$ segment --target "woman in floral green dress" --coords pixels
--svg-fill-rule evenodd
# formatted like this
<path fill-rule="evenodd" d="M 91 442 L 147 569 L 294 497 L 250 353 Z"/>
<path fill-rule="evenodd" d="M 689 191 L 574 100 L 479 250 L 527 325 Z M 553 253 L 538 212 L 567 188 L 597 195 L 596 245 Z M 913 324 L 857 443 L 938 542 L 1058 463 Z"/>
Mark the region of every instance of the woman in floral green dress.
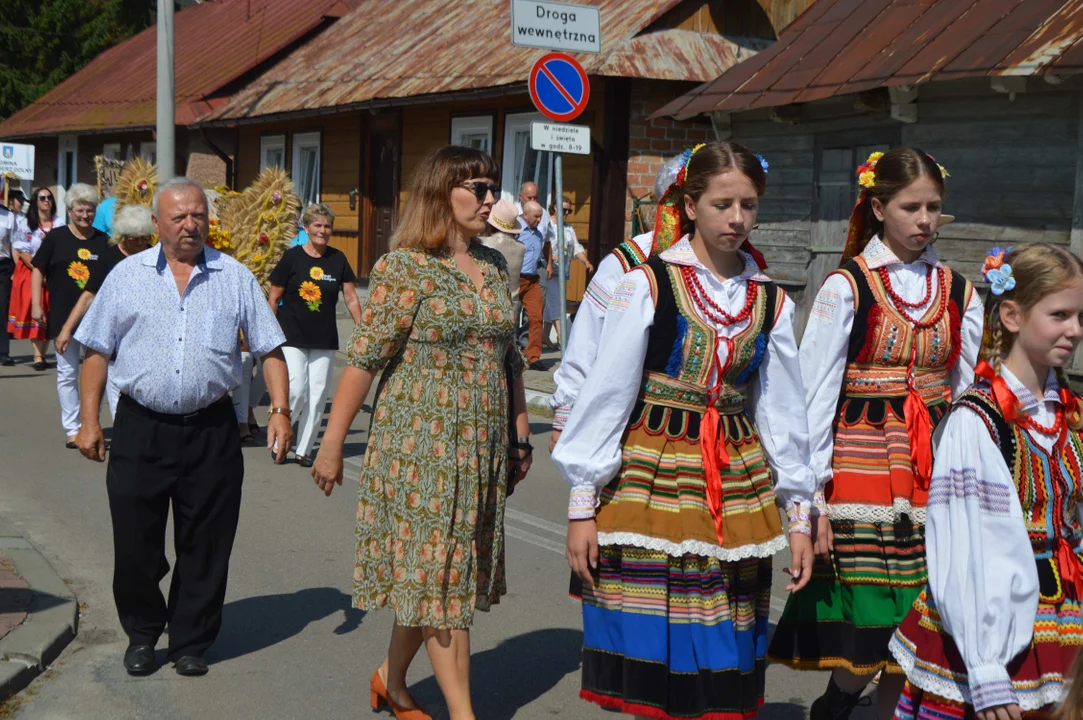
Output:
<path fill-rule="evenodd" d="M 476 609 L 487 610 L 505 594 L 503 515 L 507 490 L 525 475 L 530 463 L 529 427 L 505 263 L 501 254 L 471 239 L 482 231 L 492 206 L 497 167 L 487 153 L 449 145 L 426 159 L 416 172 L 391 251 L 375 264 L 370 279 L 370 296 L 350 344 L 348 362 L 337 388 L 323 444 L 314 463 L 313 477 L 327 495 L 342 478 L 342 442 L 374 379 L 381 372 L 359 491 L 354 606 L 368 611 L 390 605 L 397 614 L 387 657 L 371 678 L 373 708 L 388 704 L 399 718 L 426 719 L 406 690 L 405 673 L 414 655 L 424 642 L 453 720 L 473 719 L 469 690 L 469 630 Z M 509 438 L 509 377 L 517 438 Z"/>

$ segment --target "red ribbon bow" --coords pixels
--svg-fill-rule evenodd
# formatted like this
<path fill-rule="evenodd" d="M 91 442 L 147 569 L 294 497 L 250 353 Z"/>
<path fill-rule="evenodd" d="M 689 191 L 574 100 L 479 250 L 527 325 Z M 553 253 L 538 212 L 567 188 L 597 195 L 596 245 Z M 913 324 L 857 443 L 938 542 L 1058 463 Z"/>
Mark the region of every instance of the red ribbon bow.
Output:
<path fill-rule="evenodd" d="M 707 408 L 701 420 L 700 444 L 704 467 L 705 486 L 707 503 L 715 524 L 716 532 L 720 545 L 723 541 L 723 530 L 722 525 L 724 504 L 721 480 L 721 470 L 730 465 L 730 460 L 721 431 L 721 416 L 715 404 L 721 392 L 723 370 L 718 359 L 718 354 L 721 337 L 716 338 L 713 356 L 713 362 L 717 370 L 716 384 L 707 393 Z"/>
<path fill-rule="evenodd" d="M 991 366 L 983 359 L 975 366 L 975 374 L 990 383 L 993 396 L 1005 420 L 1010 422 L 1018 419 L 1018 401 L 1014 394 L 1003 377 L 999 376 Z"/>

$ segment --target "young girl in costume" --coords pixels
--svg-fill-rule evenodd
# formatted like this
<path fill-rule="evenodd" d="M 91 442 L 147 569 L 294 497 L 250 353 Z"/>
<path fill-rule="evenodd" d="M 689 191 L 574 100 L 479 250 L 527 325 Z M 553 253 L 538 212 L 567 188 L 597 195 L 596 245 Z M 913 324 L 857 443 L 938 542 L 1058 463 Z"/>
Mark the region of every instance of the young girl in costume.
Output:
<path fill-rule="evenodd" d="M 585 382 L 552 457 L 571 487 L 567 554 L 571 568 L 583 584 L 584 653 L 581 697 L 601 705 L 648 718 L 748 718 L 756 714 L 763 698 L 772 555 L 788 545 L 777 504 L 788 510 L 794 591 L 804 586 L 811 572 L 812 550 L 808 512 L 815 481 L 808 469 L 808 431 L 804 412 L 794 412 L 791 400 L 803 394 L 793 327 L 794 303 L 762 273 L 748 240 L 767 181 L 761 161 L 744 147 L 729 143 L 699 146 L 661 202 L 655 233 L 674 233 L 681 240 L 628 273 L 615 288 L 606 313 L 597 359 Z"/>
<path fill-rule="evenodd" d="M 1083 422 L 1077 396 L 1069 389 L 1062 370 L 1083 335 L 1083 261 L 1061 248 L 1038 243 L 1006 254 L 995 248 L 986 261 L 984 275 L 991 285 L 986 319 L 988 344 L 975 384 L 958 399 L 940 440 L 929 497 L 927 543 L 929 583 L 891 641 L 891 649 L 909 679 L 895 714 L 899 720 L 956 718 L 975 714 L 981 720 L 1048 716 L 1071 682 L 1072 662 L 1083 640 L 1080 611 L 1083 575 L 1079 554 L 1083 540 L 1080 512 L 1083 453 Z"/>
<path fill-rule="evenodd" d="M 945 172 L 929 155 L 918 149 L 898 149 L 873 155 L 858 170 L 861 191 L 853 211 L 842 265 L 826 279 L 815 300 L 801 345 L 801 366 L 807 397 L 812 467 L 822 493 L 813 504 L 814 541 L 819 560 L 809 588 L 790 597 L 768 651 L 770 659 L 796 669 L 833 670 L 826 693 L 811 705 L 811 720 L 846 720 L 868 682 L 880 670 L 880 717 L 891 717 L 904 681 L 887 648 L 892 634 L 926 582 L 924 523 L 932 460 L 931 435 L 952 400 L 970 384 L 981 340 L 983 308 L 970 282 L 941 263 L 931 247 L 940 220 Z"/>

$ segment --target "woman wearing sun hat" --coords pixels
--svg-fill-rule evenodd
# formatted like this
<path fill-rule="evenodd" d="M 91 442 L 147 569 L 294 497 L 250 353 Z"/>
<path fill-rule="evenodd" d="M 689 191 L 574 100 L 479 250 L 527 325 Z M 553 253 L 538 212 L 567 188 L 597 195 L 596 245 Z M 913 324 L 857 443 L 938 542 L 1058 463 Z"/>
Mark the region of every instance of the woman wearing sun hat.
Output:
<path fill-rule="evenodd" d="M 508 263 L 508 284 L 513 306 L 518 316 L 519 274 L 527 247 L 517 239 L 521 229 L 521 224 L 518 218 L 518 211 L 514 204 L 506 200 L 499 200 L 493 207 L 487 222 L 492 231 L 488 236 L 478 238 L 483 244 L 500 252 Z"/>

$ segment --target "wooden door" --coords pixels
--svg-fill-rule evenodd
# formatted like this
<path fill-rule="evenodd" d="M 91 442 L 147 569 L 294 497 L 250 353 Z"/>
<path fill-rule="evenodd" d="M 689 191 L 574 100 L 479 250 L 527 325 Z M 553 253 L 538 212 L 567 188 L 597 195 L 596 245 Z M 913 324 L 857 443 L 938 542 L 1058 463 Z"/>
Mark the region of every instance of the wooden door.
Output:
<path fill-rule="evenodd" d="M 400 131 L 400 120 L 398 115 L 376 116 L 369 123 L 366 147 L 367 170 L 365 183 L 362 224 L 364 256 L 363 274 L 367 276 L 375 262 L 390 249 L 390 240 L 395 228 L 398 198 L 401 150 Z"/>

